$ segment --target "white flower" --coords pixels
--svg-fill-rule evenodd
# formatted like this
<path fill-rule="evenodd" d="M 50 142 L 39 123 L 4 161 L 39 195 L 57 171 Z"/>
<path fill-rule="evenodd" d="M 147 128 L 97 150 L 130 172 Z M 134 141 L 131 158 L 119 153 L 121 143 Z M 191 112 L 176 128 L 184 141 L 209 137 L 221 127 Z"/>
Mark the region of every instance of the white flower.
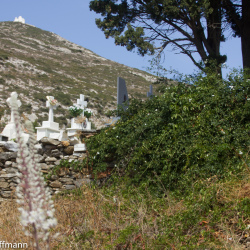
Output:
<path fill-rule="evenodd" d="M 239 154 L 242 155 L 244 153 L 241 151 L 239 151 Z"/>

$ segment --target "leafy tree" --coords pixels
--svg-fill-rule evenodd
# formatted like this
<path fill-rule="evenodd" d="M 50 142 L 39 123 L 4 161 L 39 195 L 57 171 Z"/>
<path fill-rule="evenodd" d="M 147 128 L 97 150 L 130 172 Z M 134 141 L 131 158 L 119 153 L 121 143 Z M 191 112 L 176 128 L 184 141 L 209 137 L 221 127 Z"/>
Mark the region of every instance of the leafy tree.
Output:
<path fill-rule="evenodd" d="M 137 48 L 140 55 L 144 55 L 148 53 L 152 54 L 157 51 L 160 55 L 168 45 L 172 45 L 172 49 L 177 52 L 187 55 L 198 68 L 202 70 L 208 66 L 214 65 L 217 71 L 220 73 L 220 65 L 226 61 L 226 56 L 220 54 L 220 43 L 224 40 L 222 23 L 225 21 L 222 6 L 222 1 L 214 0 L 155 0 L 151 1 L 145 0 L 94 0 L 90 2 L 90 9 L 102 15 L 103 19 L 96 19 L 97 26 L 104 32 L 106 38 L 113 37 L 117 45 L 125 46 L 130 51 Z M 199 59 L 198 61 L 194 55 L 198 53 Z"/>
<path fill-rule="evenodd" d="M 228 23 L 231 24 L 231 28 L 232 28 L 234 32 L 234 36 L 237 37 L 235 36 L 241 37 L 242 52 L 243 64 L 244 69 L 249 68 L 250 68 L 250 28 L 249 30 L 250 24 L 250 15 L 249 17 L 250 9 L 250 1 L 248 0 L 223 0 L 223 7 L 226 12 L 226 18 Z"/>

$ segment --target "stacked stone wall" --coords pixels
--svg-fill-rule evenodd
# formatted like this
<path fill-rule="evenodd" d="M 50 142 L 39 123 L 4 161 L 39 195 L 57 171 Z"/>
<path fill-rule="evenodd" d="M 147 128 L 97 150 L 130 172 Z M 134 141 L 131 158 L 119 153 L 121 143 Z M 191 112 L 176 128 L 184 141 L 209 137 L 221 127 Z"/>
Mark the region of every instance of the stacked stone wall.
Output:
<path fill-rule="evenodd" d="M 79 170 L 74 169 L 74 167 L 62 167 L 58 168 L 62 160 L 66 160 L 70 162 L 74 161 L 80 164 L 86 156 L 87 157 L 86 153 L 79 153 L 78 155 L 74 155 L 74 142 L 66 141 L 61 142 L 57 140 L 47 138 L 43 138 L 40 142 L 35 145 L 37 152 L 41 171 L 47 176 L 46 181 L 47 185 L 50 189 L 52 194 L 60 192 L 64 190 L 71 190 L 79 187 L 85 183 L 89 184 L 92 180 L 90 171 L 86 168 Z M 0 198 L 15 198 L 15 190 L 18 183 L 19 174 L 16 161 L 18 146 L 15 142 L 0 142 Z M 53 171 L 53 169 L 57 169 L 57 171 Z"/>

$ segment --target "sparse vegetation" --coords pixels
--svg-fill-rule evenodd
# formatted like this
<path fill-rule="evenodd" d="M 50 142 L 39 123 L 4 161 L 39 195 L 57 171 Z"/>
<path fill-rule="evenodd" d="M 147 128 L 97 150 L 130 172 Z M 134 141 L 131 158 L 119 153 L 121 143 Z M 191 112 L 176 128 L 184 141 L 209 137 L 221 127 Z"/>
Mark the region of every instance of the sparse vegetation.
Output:
<path fill-rule="evenodd" d="M 15 84 L 14 88 L 19 87 L 18 92 L 19 94 L 27 91 L 31 103 L 35 103 L 42 108 L 41 102 L 46 102 L 46 95 L 53 95 L 64 107 L 69 106 L 79 98 L 79 94 L 82 93 L 90 98 L 90 104 L 94 110 L 97 108 L 95 103 L 96 97 L 100 97 L 99 101 L 105 101 L 104 106 L 111 101 L 113 101 L 116 94 L 116 83 L 118 75 L 126 80 L 128 91 L 131 95 L 138 93 L 146 93 L 140 95 L 145 98 L 147 89 L 150 82 L 139 75 L 151 76 L 147 73 L 134 69 L 129 69 L 125 66 L 108 60 L 104 60 L 92 52 L 85 53 L 87 50 L 62 39 L 58 39 L 54 34 L 31 26 L 10 22 L 0 22 L 0 58 L 4 58 L 0 62 L 6 70 L 1 73 L 1 77 L 5 82 L 1 83 L 7 86 L 14 82 L 19 84 Z M 8 96 L 11 91 L 18 91 L 12 88 L 5 91 Z M 40 109 L 34 111 L 38 117 Z M 11 57 L 11 63 L 5 60 Z M 23 104 L 27 101 L 22 100 Z M 14 47 L 15 53 L 12 52 Z M 103 112 L 100 110 L 103 117 Z"/>

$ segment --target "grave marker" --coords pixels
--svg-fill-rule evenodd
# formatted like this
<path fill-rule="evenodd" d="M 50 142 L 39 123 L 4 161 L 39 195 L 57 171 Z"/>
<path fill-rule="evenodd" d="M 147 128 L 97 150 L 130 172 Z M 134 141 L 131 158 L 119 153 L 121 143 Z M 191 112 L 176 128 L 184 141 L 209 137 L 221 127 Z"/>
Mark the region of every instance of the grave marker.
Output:
<path fill-rule="evenodd" d="M 9 141 L 13 139 L 16 139 L 16 132 L 14 120 L 14 115 L 12 110 L 11 113 L 11 118 L 10 122 L 6 125 L 0 136 L 0 141 Z M 24 140 L 25 144 L 28 141 L 29 137 L 29 135 L 25 133 L 23 133 L 22 136 Z M 21 101 L 19 100 L 17 100 L 18 109 L 21 105 Z M 8 97 L 7 102 L 7 103 L 11 108 L 11 106 L 9 102 L 10 99 Z M 18 94 L 16 93 L 15 93 L 16 95 Z"/>
<path fill-rule="evenodd" d="M 56 109 L 58 105 L 57 100 L 52 96 L 47 96 L 46 107 L 48 107 L 49 108 L 48 121 L 43 121 L 42 123 L 42 127 L 36 127 L 37 131 L 37 140 L 39 140 L 43 138 L 43 137 L 56 138 L 60 136 L 59 123 L 54 122 L 54 109 Z"/>
<path fill-rule="evenodd" d="M 125 111 L 128 107 L 128 106 L 124 104 L 127 101 L 129 101 L 126 85 L 126 83 L 124 79 L 120 77 L 118 77 L 117 80 L 117 103 L 118 107 L 120 104 Z"/>
<path fill-rule="evenodd" d="M 148 93 L 147 91 L 147 97 L 151 97 L 153 94 L 153 87 L 154 86 L 150 85 L 150 89 Z"/>
<path fill-rule="evenodd" d="M 87 101 L 84 100 L 84 95 L 82 94 L 80 94 L 80 99 L 77 99 L 77 104 L 82 110 L 83 108 L 83 113 L 84 111 L 87 106 Z"/>

